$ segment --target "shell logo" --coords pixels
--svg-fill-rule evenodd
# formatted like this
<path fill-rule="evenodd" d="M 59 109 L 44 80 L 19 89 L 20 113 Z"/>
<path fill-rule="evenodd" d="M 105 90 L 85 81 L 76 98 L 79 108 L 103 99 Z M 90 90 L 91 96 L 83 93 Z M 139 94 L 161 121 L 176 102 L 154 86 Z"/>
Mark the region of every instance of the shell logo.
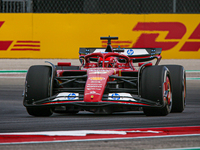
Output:
<path fill-rule="evenodd" d="M 88 79 L 93 80 L 104 80 L 106 78 L 100 77 L 91 77 Z"/>

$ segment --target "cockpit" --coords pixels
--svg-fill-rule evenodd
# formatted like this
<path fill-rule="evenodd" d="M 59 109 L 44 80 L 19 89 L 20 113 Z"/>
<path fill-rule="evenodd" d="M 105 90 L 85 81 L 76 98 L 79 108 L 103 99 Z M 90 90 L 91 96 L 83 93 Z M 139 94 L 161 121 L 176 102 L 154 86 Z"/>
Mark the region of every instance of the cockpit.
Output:
<path fill-rule="evenodd" d="M 131 68 L 130 63 L 130 61 L 128 57 L 127 56 L 116 53 L 112 53 L 112 52 L 110 53 L 105 53 L 107 54 L 101 53 L 94 53 L 90 54 L 83 58 L 81 62 L 82 62 L 83 69 L 84 68 L 93 68 L 98 67 L 115 68 Z"/>

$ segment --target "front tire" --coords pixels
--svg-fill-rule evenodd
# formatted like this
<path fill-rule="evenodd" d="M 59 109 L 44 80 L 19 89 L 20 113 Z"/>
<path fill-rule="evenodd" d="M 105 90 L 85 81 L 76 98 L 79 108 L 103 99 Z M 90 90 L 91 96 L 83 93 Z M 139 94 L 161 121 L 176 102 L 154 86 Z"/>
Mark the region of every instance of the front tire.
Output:
<path fill-rule="evenodd" d="M 146 116 L 164 116 L 168 115 L 171 111 L 172 105 L 172 99 L 171 84 L 170 73 L 168 69 L 164 66 L 151 66 L 153 67 L 148 67 L 144 68 L 144 69 L 141 76 L 141 97 L 147 99 L 157 102 L 158 102 L 164 107 L 160 108 L 155 108 L 143 107 L 143 111 Z"/>
<path fill-rule="evenodd" d="M 80 111 L 79 110 L 75 110 L 71 109 L 73 110 L 67 110 L 69 109 L 65 106 L 59 106 L 55 107 L 55 109 L 53 111 L 53 112 L 63 114 L 67 114 L 71 115 L 76 114 Z"/>
<path fill-rule="evenodd" d="M 30 104 L 39 100 L 46 98 L 50 96 L 50 92 L 51 88 L 50 89 L 51 81 L 51 70 L 52 70 L 50 66 L 46 66 L 38 65 L 36 66 L 31 66 L 27 72 L 25 89 L 24 104 L 26 107 L 26 104 Z M 41 107 L 43 106 L 37 107 L 33 106 L 29 106 L 25 108 L 29 114 L 33 116 L 50 116 L 54 113 L 53 112 L 51 107 Z"/>
<path fill-rule="evenodd" d="M 183 67 L 179 65 L 167 65 L 165 66 L 169 69 L 172 82 L 173 96 L 172 95 L 173 101 L 172 112 L 177 112 L 181 113 L 184 109 L 186 104 L 186 99 L 185 101 L 186 95 L 186 75 L 185 71 Z"/>

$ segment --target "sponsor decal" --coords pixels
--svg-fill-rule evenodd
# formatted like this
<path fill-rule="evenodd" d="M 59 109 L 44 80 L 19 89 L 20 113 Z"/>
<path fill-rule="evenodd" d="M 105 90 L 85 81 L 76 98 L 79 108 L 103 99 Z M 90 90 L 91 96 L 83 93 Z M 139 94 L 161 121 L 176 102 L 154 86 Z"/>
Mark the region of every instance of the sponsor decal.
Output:
<path fill-rule="evenodd" d="M 92 86 L 90 85 L 94 86 L 97 85 L 95 86 L 100 86 L 101 85 L 102 87 L 102 84 L 90 84 L 90 83 L 86 85 L 90 86 Z"/>
<path fill-rule="evenodd" d="M 76 94 L 74 93 L 70 93 L 68 96 L 69 101 L 70 100 L 74 100 L 76 98 Z"/>
<path fill-rule="evenodd" d="M 120 95 L 117 93 L 115 93 L 111 95 L 111 98 L 114 100 L 120 100 Z"/>
<path fill-rule="evenodd" d="M 96 93 L 96 91 L 89 91 L 91 92 L 84 94 L 86 95 L 91 94 L 96 95 L 100 95 L 100 93 Z"/>
<path fill-rule="evenodd" d="M 101 90 L 103 89 L 95 88 L 87 88 L 87 90 Z"/>
<path fill-rule="evenodd" d="M 122 41 L 119 40 L 115 41 L 111 41 L 112 47 L 117 48 L 120 44 L 120 47 L 130 47 L 132 43 L 132 41 Z M 102 40 L 102 47 L 107 47 L 107 40 Z"/>
<path fill-rule="evenodd" d="M 0 21 L 0 28 L 4 23 L 4 21 Z"/>
<path fill-rule="evenodd" d="M 186 33 L 187 29 L 183 23 L 177 22 L 138 22 L 136 26 L 131 30 L 135 32 L 139 31 L 143 31 L 137 40 L 132 46 L 133 47 L 142 47 L 146 48 L 149 47 L 162 48 L 162 50 L 169 50 L 175 47 L 178 43 L 182 41 L 183 38 Z M 198 51 L 200 48 L 200 35 L 199 37 L 200 29 L 200 24 L 198 24 L 198 25 L 194 30 L 188 39 L 186 39 L 186 41 L 180 49 L 179 51 Z M 159 31 L 167 31 L 168 33 L 163 41 L 159 41 L 159 42 L 156 40 L 159 36 L 160 35 Z M 146 33 L 146 31 L 150 32 L 151 33 Z M 159 33 L 154 33 L 157 32 Z"/>
<path fill-rule="evenodd" d="M 93 88 L 97 87 L 101 88 L 103 86 L 99 85 L 101 86 L 95 85 L 89 85 L 86 87 L 91 88 L 92 87 Z"/>
<path fill-rule="evenodd" d="M 91 72 L 88 74 L 105 74 L 109 72 L 104 71 L 97 71 L 95 72 Z"/>
<path fill-rule="evenodd" d="M 129 49 L 128 51 L 127 49 L 127 54 L 129 55 L 133 55 L 134 54 L 134 50 L 133 49 Z"/>
<path fill-rule="evenodd" d="M 130 93 L 109 93 L 109 98 L 107 99 L 112 100 L 117 100 L 124 101 L 122 100 L 127 101 L 135 101 L 135 100 L 131 95 Z"/>
<path fill-rule="evenodd" d="M 93 91 L 90 91 L 90 94 L 95 94 L 97 92 Z"/>
<path fill-rule="evenodd" d="M 91 77 L 88 79 L 93 80 L 105 80 L 105 78 L 103 77 Z"/>
<path fill-rule="evenodd" d="M 59 100 L 77 100 L 79 95 L 79 93 L 75 93 L 61 92 L 63 93 L 59 93 L 54 100 L 54 101 Z"/>
<path fill-rule="evenodd" d="M 9 50 L 14 51 L 40 51 L 40 41 L 25 40 L 23 41 L 15 41 L 17 42 L 12 41 L 8 40 L 10 41 L 4 40 L 6 41 L 0 41 L 0 51 L 7 51 L 11 46 L 11 49 Z M 0 28 L 2 28 L 2 25 L 6 22 L 4 21 L 0 21 Z M 11 44 L 14 43 L 14 44 L 12 47 Z"/>
<path fill-rule="evenodd" d="M 148 55 L 148 51 L 147 53 L 146 49 L 142 48 L 138 49 L 125 49 L 123 50 L 125 51 L 120 54 L 129 55 L 133 55 L 131 56 L 135 55 L 133 56 L 142 55 Z"/>
<path fill-rule="evenodd" d="M 145 48 L 153 47 L 158 48 L 162 48 L 163 51 L 170 50 L 176 46 L 181 44 L 179 51 L 186 52 L 194 52 L 199 51 L 200 47 L 200 34 L 199 36 L 200 30 L 200 23 L 194 28 L 188 39 L 185 40 L 184 36 L 185 36 L 187 32 L 190 32 L 183 23 L 179 22 L 138 22 L 135 27 L 133 27 L 132 31 L 135 32 L 142 32 L 136 41 L 129 40 L 125 41 L 116 40 L 118 41 L 111 41 L 111 44 L 114 48 L 119 46 L 120 44 L 120 47 Z M 159 38 L 162 33 L 160 32 L 167 32 L 167 35 L 163 39 L 158 41 Z M 102 41 L 102 47 L 106 47 L 107 45 L 106 46 L 107 41 L 105 40 L 106 41 Z M 186 41 L 183 44 L 182 43 L 182 41 Z M 126 53 L 129 55 L 131 54 Z"/>
<path fill-rule="evenodd" d="M 97 52 L 105 53 L 105 49 L 94 49 L 96 50 L 92 53 L 99 53 Z"/>
<path fill-rule="evenodd" d="M 91 83 L 101 83 L 101 81 L 91 81 Z"/>
<path fill-rule="evenodd" d="M 14 41 L 0 41 L 0 51 L 6 51 L 12 43 Z"/>
<path fill-rule="evenodd" d="M 114 68 L 105 68 L 91 69 L 89 68 L 88 70 L 92 72 L 108 72 Z"/>
<path fill-rule="evenodd" d="M 6 51 L 12 43 L 14 41 L 8 41 L 4 40 L 6 41 L 0 41 L 0 51 Z M 1 28 L 5 21 L 0 21 L 0 28 Z"/>
<path fill-rule="evenodd" d="M 12 49 L 11 47 L 11 51 L 40 51 L 40 41 L 17 41 L 14 45 Z"/>
<path fill-rule="evenodd" d="M 128 39 L 124 39 L 116 40 L 111 41 L 111 45 L 115 48 L 119 46 L 122 48 L 128 47 L 130 49 L 134 50 L 134 56 L 137 52 L 133 49 L 138 47 L 148 48 L 146 47 L 157 48 L 157 46 L 168 53 L 163 53 L 163 56 L 179 58 L 197 58 L 200 56 L 193 53 L 194 52 L 199 52 L 200 48 L 200 25 L 199 21 L 192 22 L 190 17 L 187 16 L 179 19 L 178 20 L 176 15 L 172 17 L 171 21 L 168 20 L 164 22 L 165 18 L 163 21 L 159 21 L 159 16 L 155 15 L 155 20 L 154 17 L 150 17 L 149 22 L 141 21 L 142 19 L 135 20 L 133 23 L 132 20 L 129 24 L 131 23 L 130 29 L 128 29 L 129 36 L 125 36 L 125 34 L 123 33 L 116 36 L 127 38 Z M 64 45 L 61 38 L 55 40 L 53 36 L 49 36 L 47 40 L 45 37 L 43 33 L 38 31 L 44 31 L 41 29 L 45 28 L 45 19 L 41 26 L 42 27 L 37 28 L 34 34 L 30 27 L 24 29 L 19 26 L 21 28 L 16 28 L 16 33 L 11 31 L 10 28 L 16 23 L 8 17 L 4 20 L 0 20 L 0 51 L 4 54 L 0 56 L 4 58 L 9 57 L 17 57 L 21 58 L 27 57 L 42 58 L 46 57 L 50 58 L 60 57 L 75 58 L 79 57 L 74 53 L 69 54 L 71 55 L 64 56 L 59 53 L 55 53 L 55 47 L 59 47 Z M 99 43 L 104 47 L 103 49 L 99 48 L 95 49 L 95 52 L 105 52 L 105 48 L 107 45 L 107 40 L 99 41 Z M 18 36 L 18 31 L 23 33 L 28 30 L 27 35 Z M 50 44 L 46 41 L 53 39 L 56 41 L 54 44 Z M 86 53 L 91 53 L 90 49 L 86 49 Z M 172 52 L 176 52 L 174 56 L 170 56 Z M 115 30 L 119 27 L 118 25 L 112 29 Z M 184 52 L 193 52 L 188 55 Z M 11 35 L 9 39 L 5 35 Z M 36 39 L 33 37 L 40 37 L 40 39 Z M 72 42 L 69 46 L 74 45 Z M 30 21 L 24 20 L 28 23 Z M 178 21 L 172 21 L 176 19 Z M 49 28 L 53 28 L 50 25 Z M 44 37 L 46 40 L 42 40 Z M 41 42 L 43 42 L 43 48 Z M 35 53 L 29 53 L 33 51 Z M 176 53 L 180 51 L 182 53 Z M 42 51 L 41 47 L 44 49 Z M 61 52 L 63 50 L 58 50 Z M 198 16 L 193 18 L 200 17 Z M 35 28 L 35 26 L 32 27 Z M 133 34 L 133 36 L 130 35 Z"/>

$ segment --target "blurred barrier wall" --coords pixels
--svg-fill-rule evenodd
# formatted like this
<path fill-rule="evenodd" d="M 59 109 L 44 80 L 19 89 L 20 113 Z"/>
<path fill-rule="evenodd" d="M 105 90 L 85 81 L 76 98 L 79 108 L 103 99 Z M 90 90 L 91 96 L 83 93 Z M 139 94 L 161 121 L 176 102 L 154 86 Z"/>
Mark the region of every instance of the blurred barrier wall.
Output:
<path fill-rule="evenodd" d="M 113 40 L 112 44 L 113 48 L 118 46 L 131 48 L 136 47 L 159 47 L 163 48 L 162 56 L 166 59 L 200 59 L 200 14 L 38 14 L 34 13 L 20 14 L 14 14 L 0 14 L 0 58 L 78 58 L 78 52 L 80 47 L 106 47 L 106 41 L 101 41 L 99 36 L 118 36 L 119 40 Z"/>

